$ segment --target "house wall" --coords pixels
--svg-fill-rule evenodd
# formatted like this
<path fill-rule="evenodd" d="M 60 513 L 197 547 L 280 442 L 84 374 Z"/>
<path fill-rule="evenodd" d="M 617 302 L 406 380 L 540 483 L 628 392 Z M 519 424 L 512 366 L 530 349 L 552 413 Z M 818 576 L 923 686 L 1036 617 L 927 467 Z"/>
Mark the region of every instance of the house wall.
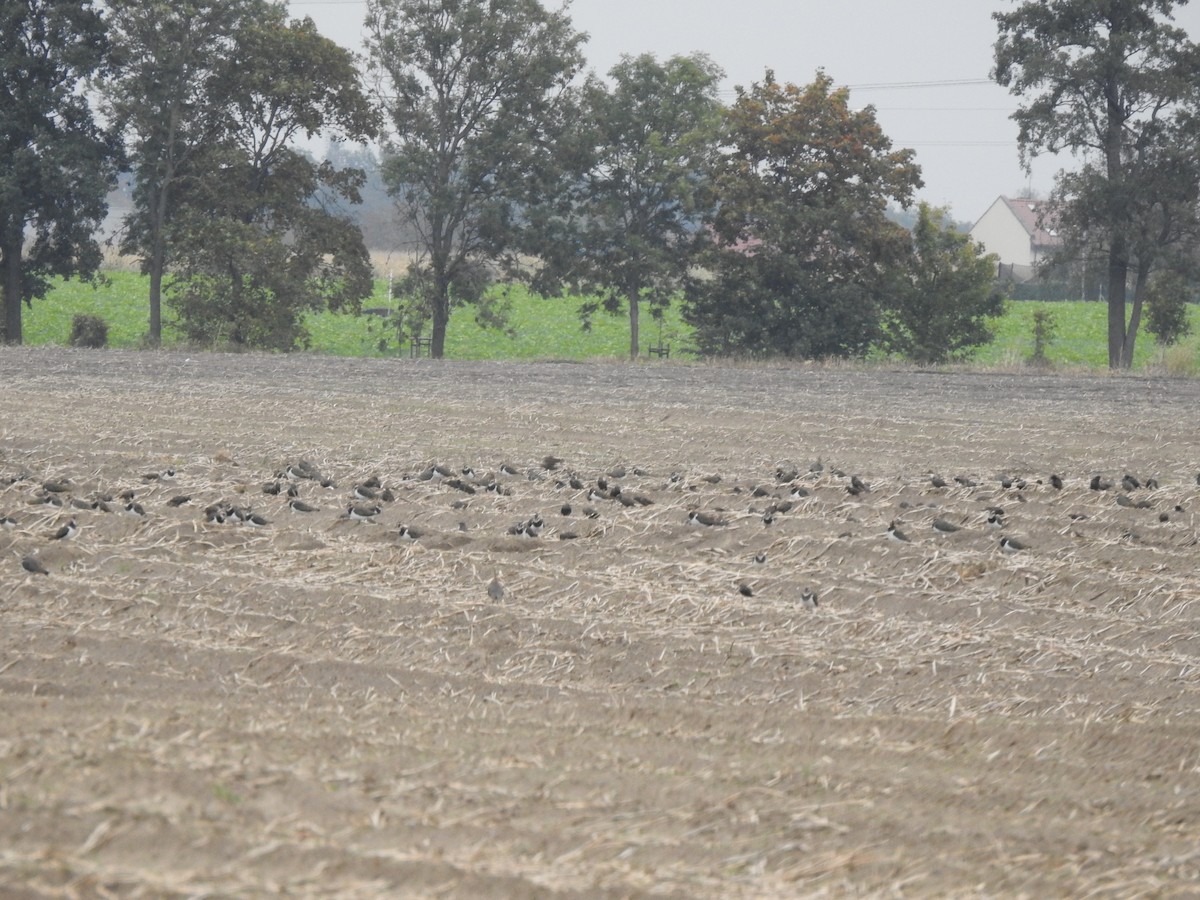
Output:
<path fill-rule="evenodd" d="M 986 252 L 998 255 L 1003 264 L 1013 266 L 1015 270 L 1026 270 L 1031 273 L 1036 262 L 1029 233 L 1014 215 L 1002 198 L 998 198 L 970 230 L 970 236 L 982 245 Z"/>

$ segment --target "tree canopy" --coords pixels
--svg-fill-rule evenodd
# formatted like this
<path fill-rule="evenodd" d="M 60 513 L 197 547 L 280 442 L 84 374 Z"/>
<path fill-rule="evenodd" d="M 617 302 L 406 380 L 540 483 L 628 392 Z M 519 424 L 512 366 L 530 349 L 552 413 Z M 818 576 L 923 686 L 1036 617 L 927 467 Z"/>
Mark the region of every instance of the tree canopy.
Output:
<path fill-rule="evenodd" d="M 415 284 L 426 285 L 424 297 L 432 319 L 431 350 L 433 357 L 443 356 L 445 332 L 453 303 L 478 298 L 472 290 L 481 263 L 496 260 L 517 249 L 524 210 L 544 199 L 545 187 L 558 183 L 557 140 L 570 123 L 569 86 L 582 65 L 581 46 L 586 37 L 574 30 L 565 11 L 549 12 L 536 0 L 370 0 L 368 5 L 369 63 L 381 82 L 384 111 L 392 130 L 383 157 L 385 178 L 405 220 L 417 233 Z"/>
<path fill-rule="evenodd" d="M 549 269 L 578 291 L 598 298 L 582 307 L 586 318 L 602 306 L 611 314 L 627 308 L 630 325 L 630 357 L 639 354 L 639 311 L 645 301 L 657 314 L 678 295 L 687 278 L 695 236 L 703 214 L 711 209 L 712 198 L 703 176 L 704 159 L 717 135 L 720 107 L 716 91 L 723 72 L 704 55 L 677 56 L 661 62 L 649 54 L 623 58 L 609 73 L 611 85 L 593 75 L 584 87 L 574 158 L 579 171 L 566 171 L 562 203 L 552 205 L 547 240 L 539 249 Z"/>
<path fill-rule="evenodd" d="M 823 71 L 807 87 L 778 83 L 770 71 L 763 81 L 739 92 L 726 117 L 723 145 L 711 158 L 710 175 L 720 205 L 707 222 L 712 241 L 703 261 L 710 277 L 699 280 L 689 292 L 686 315 L 696 328 L 697 342 L 703 352 L 783 355 L 800 358 L 861 356 L 880 335 L 880 318 L 892 270 L 907 254 L 908 234 L 885 216 L 889 201 L 906 208 L 922 182 L 911 150 L 896 150 L 879 126 L 872 107 L 852 110 L 847 89 L 837 88 Z"/>
<path fill-rule="evenodd" d="M 994 14 L 1000 32 L 995 49 L 995 79 L 1025 101 L 1013 117 L 1019 127 L 1020 147 L 1026 159 L 1041 152 L 1074 151 L 1082 160 L 1080 169 L 1060 175 L 1053 198 L 1067 253 L 1098 253 L 1104 257 L 1107 274 L 1109 363 L 1114 369 L 1131 366 L 1145 288 L 1155 266 L 1167 261 L 1172 247 L 1195 239 L 1200 176 L 1194 153 L 1200 134 L 1196 112 L 1200 101 L 1200 51 L 1171 20 L 1171 13 L 1183 0 L 1056 0 L 1052 2 L 1025 2 L 1012 12 Z M 1133 306 L 1127 320 L 1130 274 L 1133 278 Z"/>
<path fill-rule="evenodd" d="M 351 53 L 319 34 L 310 19 L 288 21 L 283 6 L 269 5 L 237 34 L 237 50 L 215 74 L 209 101 L 223 111 L 224 126 L 217 138 L 194 156 L 188 181 L 181 187 L 172 225 L 178 271 L 169 291 L 186 335 L 192 340 L 289 349 L 304 340 L 300 314 L 313 308 L 356 308 L 373 289 L 372 270 L 360 230 L 339 207 L 343 201 L 354 202 L 364 177 L 359 169 L 338 170 L 329 163 L 318 164 L 294 147 L 295 140 L 322 132 L 359 142 L 374 135 L 376 113 L 361 89 Z"/>
<path fill-rule="evenodd" d="M 896 269 L 896 279 L 890 291 L 884 312 L 885 334 L 882 343 L 889 351 L 898 353 L 920 364 L 938 364 L 957 359 L 993 338 L 990 320 L 1003 312 L 1003 299 L 996 284 L 996 257 L 984 254 L 969 235 L 959 232 L 948 220 L 946 212 L 921 202 L 912 233 L 910 257 Z"/>
<path fill-rule="evenodd" d="M 82 85 L 106 63 L 108 48 L 103 21 L 89 0 L 25 0 L 0 4 L 0 274 L 4 311 L 2 337 L 5 342 L 19 344 L 22 340 L 22 305 L 45 295 L 53 276 L 91 277 L 100 269 L 101 253 L 95 234 L 107 211 L 106 196 L 115 180 L 120 153 L 116 139 L 97 125 Z"/>
<path fill-rule="evenodd" d="M 160 302 L 167 265 L 173 267 L 172 300 L 189 339 L 288 348 L 303 337 L 297 317 L 305 308 L 351 305 L 371 291 L 370 275 L 361 235 L 338 209 L 337 198 L 353 202 L 362 174 L 316 165 L 294 147 L 297 140 L 325 132 L 359 142 L 375 134 L 376 115 L 363 90 L 352 54 L 318 33 L 311 19 L 288 21 L 285 6 L 265 0 L 196 0 L 166 4 L 112 0 L 110 16 L 117 49 L 114 71 L 104 84 L 109 112 L 127 135 L 135 174 L 134 210 L 127 220 L 123 250 L 140 254 L 151 280 L 149 340 L 157 344 L 161 334 Z"/>
<path fill-rule="evenodd" d="M 179 183 L 191 175 L 196 158 L 221 137 L 228 127 L 227 109 L 214 101 L 215 80 L 237 51 L 237 35 L 264 7 L 261 0 L 186 0 L 178 3 L 108 0 L 108 25 L 113 47 L 113 66 L 100 83 L 105 111 L 125 140 L 134 179 L 134 208 L 125 220 L 121 251 L 139 256 L 150 279 L 148 341 L 155 346 L 161 341 L 161 305 L 163 278 L 172 254 L 169 227 L 176 209 Z"/>

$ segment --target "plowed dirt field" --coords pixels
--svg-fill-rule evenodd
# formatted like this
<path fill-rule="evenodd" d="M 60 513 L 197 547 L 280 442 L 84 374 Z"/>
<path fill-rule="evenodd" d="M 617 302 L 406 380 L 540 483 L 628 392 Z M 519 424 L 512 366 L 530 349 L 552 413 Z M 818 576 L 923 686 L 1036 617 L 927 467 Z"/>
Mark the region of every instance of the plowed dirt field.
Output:
<path fill-rule="evenodd" d="M 0 378 L 0 552 L 0 897 L 601 897 L 984 896 L 1195 897 L 1200 889 L 1200 382 L 1149 378 L 612 364 L 517 364 L 0 349 Z M 53 537 L 73 519 L 77 535 Z"/>

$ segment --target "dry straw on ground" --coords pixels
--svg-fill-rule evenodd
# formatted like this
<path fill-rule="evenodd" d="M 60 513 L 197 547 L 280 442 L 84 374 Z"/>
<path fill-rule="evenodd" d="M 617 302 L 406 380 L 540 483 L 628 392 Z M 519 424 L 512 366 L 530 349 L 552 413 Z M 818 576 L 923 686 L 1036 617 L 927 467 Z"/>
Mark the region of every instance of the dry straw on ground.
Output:
<path fill-rule="evenodd" d="M 0 485 L 0 510 L 19 524 L 0 533 L 0 604 L 5 624 L 0 665 L 0 881 L 24 896 L 799 896 L 1186 896 L 1200 877 L 1200 673 L 1196 381 L 662 365 L 518 365 L 10 349 L 0 352 Z M 76 499 L 133 489 L 146 517 L 45 505 L 42 482 L 66 477 Z M 337 483 L 295 482 L 314 513 L 297 513 L 261 486 L 303 458 Z M 344 519 L 354 485 L 373 475 L 394 495 L 373 522 Z M 270 521 L 261 527 L 205 521 L 209 505 L 247 507 Z M 1089 491 L 1094 472 L 1117 482 L 1128 471 L 1159 486 Z M 585 496 L 600 478 L 652 504 Z M 470 492 L 419 474 L 435 462 L 451 467 Z M 69 543 L 48 536 L 73 515 L 82 531 Z M 25 573 L 19 560 L 36 550 L 52 574 Z M 689 526 L 689 510 L 712 512 L 727 525 Z M 545 524 L 536 538 L 509 532 L 536 516 Z M 1002 554 L 1000 535 L 1018 536 L 1030 549 Z M 939 516 L 962 527 L 950 535 L 931 527 Z M 805 587 L 819 594 L 815 611 L 800 602 Z M 912 541 L 888 540 L 895 519 Z M 871 488 L 851 495 L 851 474 Z"/>

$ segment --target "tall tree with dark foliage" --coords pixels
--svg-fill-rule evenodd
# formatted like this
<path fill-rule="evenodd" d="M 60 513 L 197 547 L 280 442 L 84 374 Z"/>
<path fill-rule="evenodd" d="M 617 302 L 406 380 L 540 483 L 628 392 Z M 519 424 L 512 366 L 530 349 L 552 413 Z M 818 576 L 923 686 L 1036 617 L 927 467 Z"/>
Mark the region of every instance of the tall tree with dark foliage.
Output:
<path fill-rule="evenodd" d="M 847 91 L 822 72 L 807 87 L 778 83 L 770 71 L 762 82 L 742 90 L 728 111 L 723 145 L 712 157 L 711 179 L 719 204 L 709 223 L 711 242 L 703 264 L 710 277 L 697 280 L 689 292 L 685 314 L 695 327 L 698 347 L 704 353 L 805 358 L 862 356 L 881 335 L 881 316 L 896 269 L 907 261 L 910 240 L 908 233 L 885 216 L 889 202 L 907 207 L 922 181 L 911 150 L 896 150 L 878 124 L 873 108 L 852 109 Z"/>
<path fill-rule="evenodd" d="M 1024 101 L 1015 115 L 1023 157 L 1069 149 L 1083 160 L 1079 169 L 1061 175 L 1053 195 L 1057 226 L 1067 239 L 1068 253 L 1100 252 L 1107 274 L 1109 365 L 1113 368 L 1131 367 L 1146 287 L 1157 264 L 1173 265 L 1188 254 L 1175 251 L 1197 239 L 1200 169 L 1195 150 L 1200 141 L 1200 50 L 1171 19 L 1172 12 L 1187 0 L 1042 0 L 1022 3 L 1012 12 L 994 14 L 1000 31 L 995 50 L 995 79 Z M 1132 280 L 1132 310 L 1127 308 Z"/>
<path fill-rule="evenodd" d="M 431 355 L 441 358 L 452 306 L 479 298 L 481 266 L 518 250 L 526 211 L 544 200 L 543 191 L 558 185 L 557 138 L 570 125 L 569 86 L 583 62 L 580 48 L 586 37 L 574 30 L 566 11 L 550 12 L 535 0 L 369 0 L 367 20 L 371 66 L 381 82 L 380 97 L 392 132 L 383 156 L 385 178 L 406 223 L 417 234 L 412 284 L 419 285 L 432 318 Z"/>
<path fill-rule="evenodd" d="M 86 81 L 105 64 L 108 47 L 102 18 L 89 0 L 8 0 L 0 5 L 0 288 L 3 294 L 3 341 L 14 344 L 22 342 L 22 305 L 45 295 L 54 276 L 91 278 L 100 269 L 101 250 L 94 236 L 107 211 L 106 197 L 115 180 L 119 150 L 116 141 L 96 124 L 84 90 Z"/>

